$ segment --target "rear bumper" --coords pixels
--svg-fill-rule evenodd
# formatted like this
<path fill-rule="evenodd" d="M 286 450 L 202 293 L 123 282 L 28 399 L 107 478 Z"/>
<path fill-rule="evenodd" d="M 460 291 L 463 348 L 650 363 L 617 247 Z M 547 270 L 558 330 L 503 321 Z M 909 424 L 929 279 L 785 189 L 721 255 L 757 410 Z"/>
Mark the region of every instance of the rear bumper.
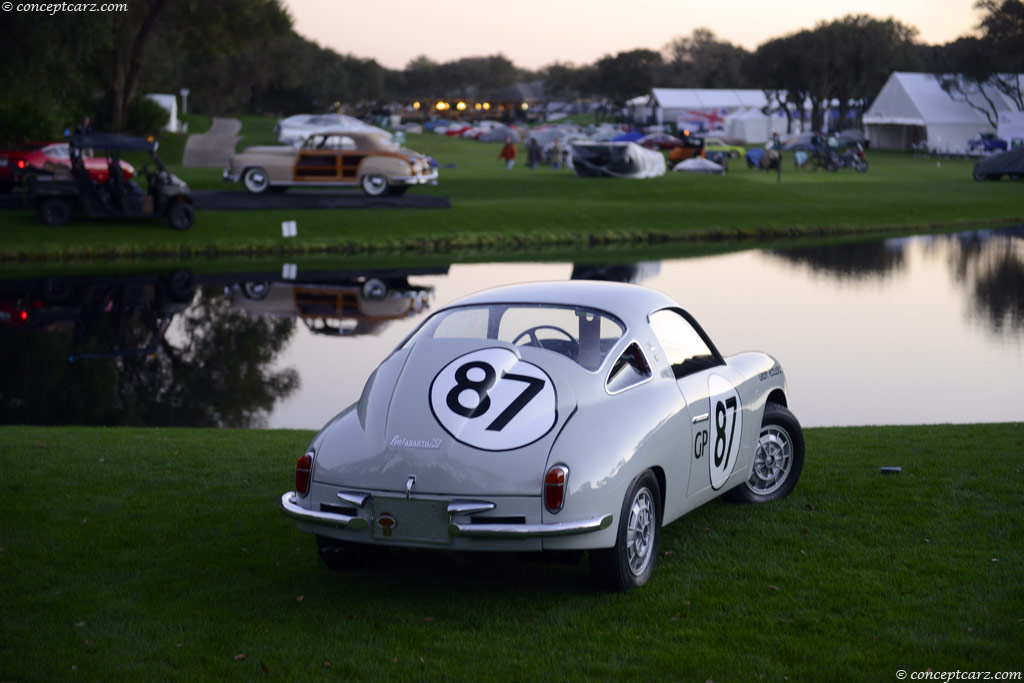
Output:
<path fill-rule="evenodd" d="M 564 522 L 532 524 L 522 523 L 486 523 L 486 518 L 477 519 L 477 523 L 469 521 L 469 516 L 482 512 L 487 512 L 495 508 L 495 504 L 489 501 L 460 499 L 447 501 L 449 543 L 442 544 L 451 547 L 461 539 L 502 539 L 513 540 L 540 539 L 581 535 L 604 530 L 611 526 L 613 519 L 611 514 L 600 515 L 584 519 Z M 349 515 L 306 508 L 299 503 L 300 499 L 295 492 L 287 492 L 279 499 L 282 513 L 298 522 L 305 530 L 342 530 L 356 534 L 345 533 L 344 538 L 356 541 L 403 545 L 399 542 L 391 543 L 372 534 L 374 520 L 370 494 L 345 495 L 350 507 L 357 514 Z M 351 503 L 354 499 L 359 499 L 359 503 Z M 432 543 L 422 541 L 419 545 Z"/>

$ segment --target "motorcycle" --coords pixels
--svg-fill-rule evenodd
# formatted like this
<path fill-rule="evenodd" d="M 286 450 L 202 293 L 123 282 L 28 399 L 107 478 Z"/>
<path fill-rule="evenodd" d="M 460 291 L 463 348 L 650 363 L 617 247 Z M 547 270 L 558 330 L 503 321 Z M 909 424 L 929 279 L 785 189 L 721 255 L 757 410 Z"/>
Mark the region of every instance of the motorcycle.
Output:
<path fill-rule="evenodd" d="M 858 143 L 853 146 L 848 148 L 841 154 L 835 156 L 836 168 L 852 168 L 858 172 L 862 173 L 868 171 L 868 162 L 862 145 Z"/>

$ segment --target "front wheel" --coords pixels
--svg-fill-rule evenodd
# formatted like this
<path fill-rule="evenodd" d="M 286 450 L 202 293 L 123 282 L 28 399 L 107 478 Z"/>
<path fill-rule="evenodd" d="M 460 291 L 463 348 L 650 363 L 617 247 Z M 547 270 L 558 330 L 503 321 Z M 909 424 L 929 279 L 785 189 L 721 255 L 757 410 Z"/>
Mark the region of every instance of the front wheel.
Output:
<path fill-rule="evenodd" d="M 265 169 L 258 167 L 252 167 L 245 170 L 242 177 L 242 181 L 243 185 L 248 192 L 254 194 L 260 194 L 266 191 L 269 186 L 269 177 Z"/>
<path fill-rule="evenodd" d="M 386 176 L 376 174 L 363 175 L 360 181 L 361 187 L 365 194 L 372 197 L 378 197 L 384 195 L 388 189 L 388 184 Z"/>
<path fill-rule="evenodd" d="M 48 226 L 57 226 L 65 224 L 70 218 L 72 211 L 72 205 L 68 200 L 59 198 L 49 198 L 44 200 L 39 204 L 38 213 L 41 221 Z"/>
<path fill-rule="evenodd" d="M 661 526 L 661 500 L 659 483 L 653 473 L 648 470 L 637 476 L 631 484 L 624 499 L 620 513 L 616 544 L 611 548 L 590 551 L 590 562 L 592 574 L 597 583 L 610 590 L 623 591 L 642 586 L 647 583 L 653 572 L 657 557 Z"/>
<path fill-rule="evenodd" d="M 774 403 L 767 403 L 755 452 L 753 466 L 750 477 L 744 484 L 727 492 L 724 497 L 732 502 L 757 503 L 779 500 L 789 495 L 796 485 L 802 472 L 805 452 L 805 442 L 801 426 L 795 416 L 784 406 Z"/>

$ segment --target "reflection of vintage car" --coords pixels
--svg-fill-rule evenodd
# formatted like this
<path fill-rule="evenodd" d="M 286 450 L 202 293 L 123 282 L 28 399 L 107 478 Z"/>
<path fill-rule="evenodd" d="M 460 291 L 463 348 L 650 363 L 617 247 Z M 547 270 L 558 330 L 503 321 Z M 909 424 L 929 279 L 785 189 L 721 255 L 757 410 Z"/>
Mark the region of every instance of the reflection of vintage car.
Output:
<path fill-rule="evenodd" d="M 382 280 L 371 278 L 364 281 L 341 284 L 299 284 L 292 282 L 246 282 L 233 289 L 232 300 L 235 305 L 254 313 L 286 317 L 298 317 L 313 333 L 336 336 L 352 336 L 377 333 L 390 321 L 418 314 L 428 307 L 433 291 L 431 287 L 390 286 Z"/>
<path fill-rule="evenodd" d="M 697 323 L 668 297 L 643 287 L 607 282 L 560 282 L 503 287 L 467 297 L 434 313 L 373 372 L 358 402 L 340 413 L 315 437 L 296 466 L 296 490 L 281 496 L 282 511 L 316 536 L 319 553 L 328 565 L 340 567 L 375 546 L 421 547 L 462 551 L 590 551 L 590 566 L 599 582 L 618 590 L 643 585 L 653 573 L 661 526 L 723 493 L 736 501 L 759 502 L 785 498 L 797 483 L 804 461 L 804 440 L 799 422 L 788 410 L 787 384 L 780 365 L 767 354 L 749 352 L 723 358 Z"/>
<path fill-rule="evenodd" d="M 241 182 L 249 193 L 260 193 L 270 190 L 282 191 L 291 186 L 361 187 L 367 195 L 402 194 L 411 184 L 436 184 L 438 175 L 436 169 L 431 168 L 428 157 L 401 147 L 386 133 L 340 131 L 315 133 L 309 136 L 298 149 L 284 146 L 251 147 L 232 156 L 229 168 L 224 171 L 224 181 Z"/>

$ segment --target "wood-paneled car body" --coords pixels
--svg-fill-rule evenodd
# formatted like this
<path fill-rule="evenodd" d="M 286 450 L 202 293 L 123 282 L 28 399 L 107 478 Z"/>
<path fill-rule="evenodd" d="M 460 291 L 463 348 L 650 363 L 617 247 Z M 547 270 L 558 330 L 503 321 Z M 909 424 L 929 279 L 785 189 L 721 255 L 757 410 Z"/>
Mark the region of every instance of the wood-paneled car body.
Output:
<path fill-rule="evenodd" d="M 386 133 L 346 131 L 322 131 L 310 135 L 300 146 L 261 146 L 248 148 L 232 156 L 229 167 L 222 173 L 226 182 L 241 182 L 248 192 L 257 194 L 269 191 L 283 191 L 292 186 L 331 187 L 360 187 L 368 196 L 401 195 L 410 185 L 437 184 L 438 173 L 426 156 L 401 147 Z"/>
<path fill-rule="evenodd" d="M 365 552 L 388 546 L 422 547 L 466 551 L 589 551 L 591 570 L 599 583 L 620 590 L 644 585 L 654 570 L 662 525 L 723 494 L 740 502 L 762 502 L 785 498 L 797 483 L 804 461 L 802 428 L 788 408 L 786 377 L 776 359 L 757 351 L 723 357 L 694 319 L 666 295 L 640 286 L 605 282 L 556 282 L 503 287 L 463 298 L 428 317 L 371 375 L 358 402 L 340 413 L 317 434 L 296 464 L 296 489 L 281 496 L 281 508 L 303 530 L 315 534 L 320 555 L 329 566 L 340 567 Z"/>

